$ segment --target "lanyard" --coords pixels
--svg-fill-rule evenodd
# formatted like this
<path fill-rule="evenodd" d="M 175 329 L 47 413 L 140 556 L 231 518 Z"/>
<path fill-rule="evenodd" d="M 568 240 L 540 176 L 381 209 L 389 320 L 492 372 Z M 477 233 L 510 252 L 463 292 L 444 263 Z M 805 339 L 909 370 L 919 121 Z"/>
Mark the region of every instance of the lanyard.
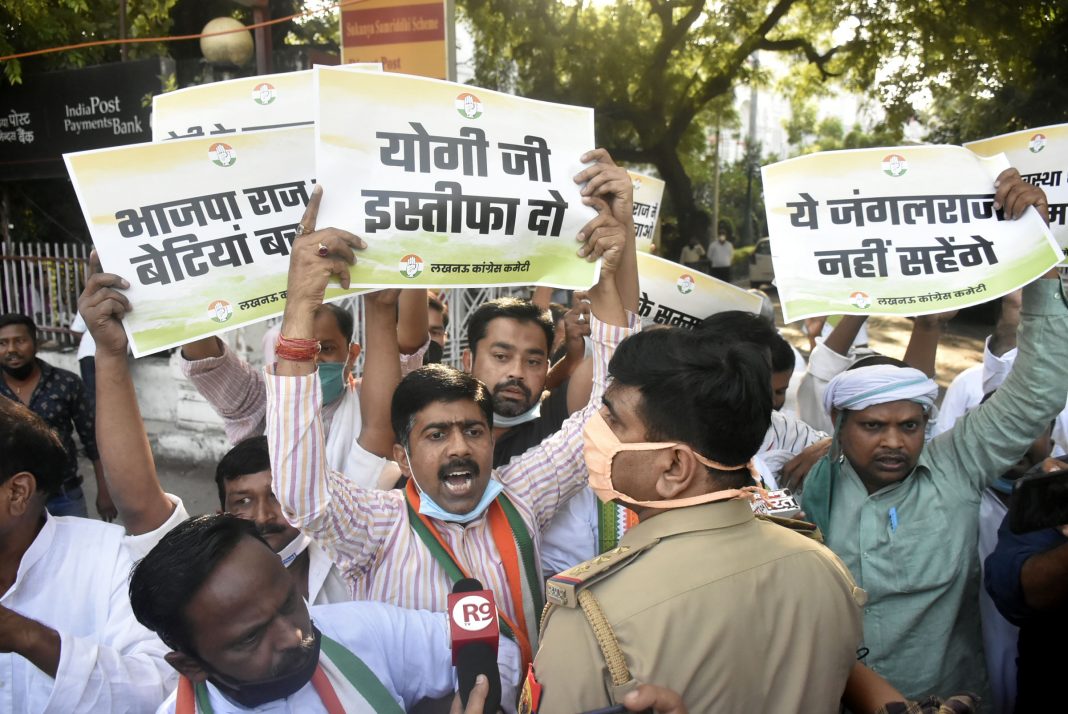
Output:
<path fill-rule="evenodd" d="M 525 667 L 532 660 L 534 636 L 542 606 L 542 587 L 531 537 L 517 510 L 503 492 L 489 507 L 487 517 L 492 537 L 503 562 L 509 593 L 519 625 L 501 611 L 502 633 L 518 644 Z M 405 488 L 410 525 L 453 583 L 469 575 L 431 521 L 419 512 L 420 497 L 410 478 Z M 520 560 L 524 566 L 520 573 Z"/>

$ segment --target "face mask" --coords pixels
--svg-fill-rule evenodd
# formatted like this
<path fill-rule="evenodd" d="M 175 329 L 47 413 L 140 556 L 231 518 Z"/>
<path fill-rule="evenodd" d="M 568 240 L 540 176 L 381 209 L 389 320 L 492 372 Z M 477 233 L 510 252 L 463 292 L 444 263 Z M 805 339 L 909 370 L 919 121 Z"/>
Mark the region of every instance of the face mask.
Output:
<path fill-rule="evenodd" d="M 583 428 L 584 440 L 584 456 L 589 473 L 589 486 L 602 502 L 622 501 L 629 504 L 660 509 L 679 508 L 735 498 L 748 498 L 746 493 L 738 489 L 723 490 L 686 498 L 656 501 L 638 501 L 616 490 L 611 478 L 611 464 L 616 454 L 623 451 L 648 451 L 685 446 L 676 442 L 654 442 L 624 443 L 619 440 L 599 412 L 594 412 Z M 727 466 L 709 460 L 694 452 L 695 458 L 704 465 L 721 471 L 735 471 L 748 468 L 751 474 L 755 474 L 752 462 L 739 466 Z"/>
<path fill-rule="evenodd" d="M 20 381 L 24 381 L 29 378 L 33 371 L 35 364 L 33 359 L 20 367 L 10 367 L 6 365 L 2 365 L 2 368 L 5 372 L 16 380 Z"/>
<path fill-rule="evenodd" d="M 541 403 L 539 400 L 530 409 L 523 413 L 512 417 L 507 416 L 503 416 L 495 412 L 493 416 L 493 426 L 498 427 L 509 428 L 532 421 L 540 417 Z"/>
<path fill-rule="evenodd" d="M 288 567 L 298 556 L 306 550 L 312 541 L 310 537 L 301 532 L 280 551 L 277 554 L 280 558 L 284 567 Z"/>
<path fill-rule="evenodd" d="M 458 514 L 447 511 L 439 506 L 420 486 L 415 476 L 411 458 L 406 447 L 405 452 L 413 480 L 420 493 L 420 502 L 419 513 L 428 517 L 443 521 L 464 524 L 468 523 L 480 517 L 503 490 L 502 484 L 494 478 L 490 478 L 480 500 L 472 510 L 463 514 Z"/>
<path fill-rule="evenodd" d="M 329 404 L 337 400 L 342 394 L 344 387 L 344 363 L 324 362 L 320 362 L 318 368 L 323 404 Z"/>
<path fill-rule="evenodd" d="M 314 644 L 313 653 L 301 667 L 290 672 L 274 677 L 254 682 L 235 682 L 224 676 L 214 673 L 209 677 L 209 681 L 227 698 L 245 708 L 255 708 L 276 700 L 282 700 L 294 694 L 309 683 L 319 663 L 321 633 L 312 625 Z"/>

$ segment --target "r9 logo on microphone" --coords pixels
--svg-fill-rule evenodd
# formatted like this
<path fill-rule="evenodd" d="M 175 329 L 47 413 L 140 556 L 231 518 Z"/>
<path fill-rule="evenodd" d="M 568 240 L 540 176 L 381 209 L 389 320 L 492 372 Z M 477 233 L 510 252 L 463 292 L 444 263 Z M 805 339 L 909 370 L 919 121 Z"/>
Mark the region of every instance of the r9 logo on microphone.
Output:
<path fill-rule="evenodd" d="M 496 615 L 495 608 L 492 602 L 483 596 L 475 594 L 463 597 L 456 601 L 453 607 L 451 615 L 454 623 L 463 629 L 469 631 L 479 631 L 484 629 L 494 622 Z"/>

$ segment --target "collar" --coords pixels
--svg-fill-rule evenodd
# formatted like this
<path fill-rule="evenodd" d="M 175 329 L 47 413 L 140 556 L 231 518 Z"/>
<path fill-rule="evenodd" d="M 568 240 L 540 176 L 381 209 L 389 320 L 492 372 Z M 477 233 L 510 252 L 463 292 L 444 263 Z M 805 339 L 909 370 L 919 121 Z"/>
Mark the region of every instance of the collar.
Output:
<path fill-rule="evenodd" d="M 15 580 L 7 593 L 0 594 L 0 598 L 16 591 L 21 581 L 25 578 L 27 573 L 40 561 L 44 558 L 51 548 L 55 538 L 57 526 L 56 520 L 45 511 L 45 522 L 34 540 L 22 555 Z"/>
<path fill-rule="evenodd" d="M 740 499 L 730 500 L 668 510 L 651 517 L 629 529 L 620 542 L 621 546 L 626 545 L 636 547 L 641 544 L 684 533 L 722 529 L 742 525 L 755 519 L 751 506 L 748 501 Z"/>

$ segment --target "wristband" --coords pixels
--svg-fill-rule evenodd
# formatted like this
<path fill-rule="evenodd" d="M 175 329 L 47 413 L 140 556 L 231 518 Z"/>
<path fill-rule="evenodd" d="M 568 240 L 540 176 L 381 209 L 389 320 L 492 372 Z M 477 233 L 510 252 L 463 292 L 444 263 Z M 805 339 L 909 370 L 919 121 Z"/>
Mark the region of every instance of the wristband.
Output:
<path fill-rule="evenodd" d="M 320 341 L 312 339 L 292 339 L 279 334 L 275 348 L 276 357 L 289 361 L 304 362 L 315 360 L 321 349 Z"/>

